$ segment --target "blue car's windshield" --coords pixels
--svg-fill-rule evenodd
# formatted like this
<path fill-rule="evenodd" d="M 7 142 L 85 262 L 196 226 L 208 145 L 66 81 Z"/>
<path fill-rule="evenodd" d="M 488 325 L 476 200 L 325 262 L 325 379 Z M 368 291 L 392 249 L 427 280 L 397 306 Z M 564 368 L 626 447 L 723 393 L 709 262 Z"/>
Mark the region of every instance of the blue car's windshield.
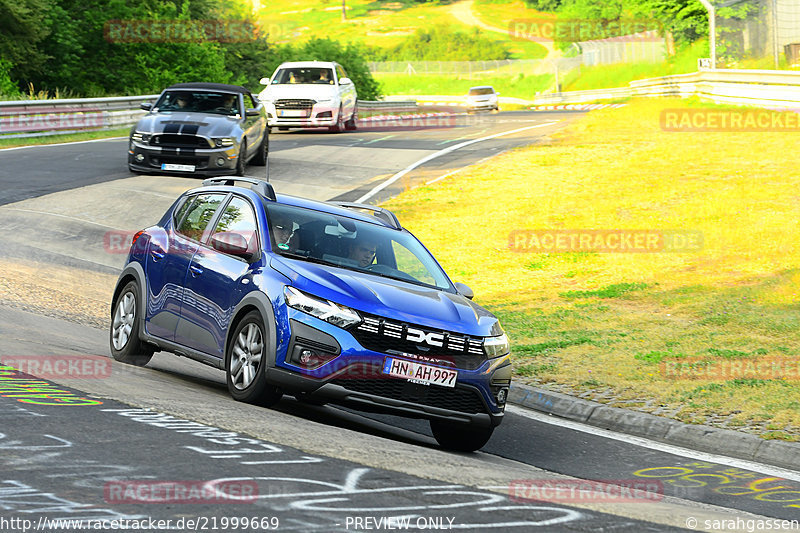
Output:
<path fill-rule="evenodd" d="M 153 110 L 157 112 L 197 112 L 232 116 L 240 113 L 239 95 L 235 93 L 180 90 L 164 92 L 156 103 Z"/>
<path fill-rule="evenodd" d="M 308 261 L 328 264 L 342 268 L 405 281 L 419 285 L 455 292 L 451 282 L 426 249 L 408 232 L 396 230 L 380 225 L 318 211 L 279 204 L 271 204 L 267 206 L 273 250 L 281 255 Z"/>

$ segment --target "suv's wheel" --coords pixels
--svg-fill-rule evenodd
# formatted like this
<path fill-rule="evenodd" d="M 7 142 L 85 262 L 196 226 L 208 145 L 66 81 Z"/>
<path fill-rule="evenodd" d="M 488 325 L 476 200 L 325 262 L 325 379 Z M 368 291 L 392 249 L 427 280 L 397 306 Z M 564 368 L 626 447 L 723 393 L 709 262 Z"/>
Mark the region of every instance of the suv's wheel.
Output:
<path fill-rule="evenodd" d="M 244 176 L 246 165 L 247 144 L 246 140 L 243 140 L 240 146 L 240 150 L 238 156 L 236 167 L 236 175 L 240 176 Z"/>
<path fill-rule="evenodd" d="M 344 126 L 346 130 L 351 131 L 355 131 L 357 128 L 357 107 L 355 107 L 352 114 L 350 119 L 345 122 Z"/>
<path fill-rule="evenodd" d="M 250 163 L 256 166 L 263 166 L 267 164 L 269 146 L 268 133 L 265 132 L 260 148 L 258 152 Z"/>
<path fill-rule="evenodd" d="M 267 346 L 263 325 L 260 314 L 255 311 L 250 311 L 238 324 L 231 338 L 226 354 L 225 364 L 227 387 L 233 398 L 239 401 L 267 406 L 273 405 L 279 401 L 282 395 L 278 388 L 268 384 L 266 380 Z"/>
<path fill-rule="evenodd" d="M 444 448 L 455 451 L 470 452 L 475 451 L 483 447 L 489 440 L 493 432 L 494 427 L 477 427 L 466 424 L 462 424 L 440 420 L 430 420 L 430 426 L 434 437 L 440 445 Z"/>
<path fill-rule="evenodd" d="M 137 281 L 131 281 L 126 284 L 116 300 L 114 305 L 110 330 L 110 346 L 112 355 L 117 361 L 138 366 L 144 366 L 149 362 L 154 352 L 153 348 L 142 342 L 139 337 L 140 317 L 139 287 Z"/>
<path fill-rule="evenodd" d="M 329 131 L 335 133 L 339 133 L 343 131 L 345 127 L 343 117 L 343 110 L 340 104 L 339 110 L 337 116 L 337 120 L 335 125 L 329 127 Z"/>

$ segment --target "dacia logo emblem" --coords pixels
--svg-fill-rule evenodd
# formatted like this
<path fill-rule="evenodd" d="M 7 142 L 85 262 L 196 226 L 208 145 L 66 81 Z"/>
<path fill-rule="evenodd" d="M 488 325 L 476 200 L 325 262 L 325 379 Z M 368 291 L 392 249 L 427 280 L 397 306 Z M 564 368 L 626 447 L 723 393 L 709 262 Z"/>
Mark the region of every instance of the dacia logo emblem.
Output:
<path fill-rule="evenodd" d="M 407 341 L 417 343 L 425 343 L 431 346 L 438 347 L 443 347 L 444 335 L 434 332 L 427 333 L 421 330 L 414 328 L 408 328 L 406 338 Z"/>

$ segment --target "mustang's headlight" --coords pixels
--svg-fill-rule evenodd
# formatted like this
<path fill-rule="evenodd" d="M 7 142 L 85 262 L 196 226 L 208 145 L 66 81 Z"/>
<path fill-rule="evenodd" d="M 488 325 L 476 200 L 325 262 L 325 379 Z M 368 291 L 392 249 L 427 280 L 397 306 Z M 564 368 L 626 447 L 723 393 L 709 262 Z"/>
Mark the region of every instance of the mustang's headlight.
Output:
<path fill-rule="evenodd" d="M 487 356 L 491 358 L 500 356 L 510 353 L 510 346 L 508 338 L 506 334 L 498 336 L 485 338 L 484 343 L 484 350 Z"/>
<path fill-rule="evenodd" d="M 304 293 L 290 286 L 285 286 L 284 293 L 288 306 L 321 319 L 341 328 L 345 328 L 352 325 L 359 324 L 362 320 L 359 314 L 355 310 L 324 299 L 318 298 Z"/>
<path fill-rule="evenodd" d="M 224 137 L 222 138 L 214 138 L 213 141 L 216 147 L 229 147 L 234 145 L 235 143 L 234 139 L 229 137 Z"/>
<path fill-rule="evenodd" d="M 152 134 L 140 132 L 137 131 L 132 134 L 131 139 L 132 141 L 142 143 L 149 143 Z"/>

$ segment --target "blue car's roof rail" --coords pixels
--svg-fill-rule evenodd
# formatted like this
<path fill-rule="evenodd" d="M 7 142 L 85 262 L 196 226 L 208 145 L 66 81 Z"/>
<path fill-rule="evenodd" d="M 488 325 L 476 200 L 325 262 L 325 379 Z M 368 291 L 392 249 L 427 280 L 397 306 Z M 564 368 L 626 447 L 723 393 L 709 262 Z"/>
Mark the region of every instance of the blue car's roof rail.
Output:
<path fill-rule="evenodd" d="M 329 202 L 340 207 L 355 209 L 361 209 L 371 211 L 376 217 L 381 219 L 391 225 L 395 229 L 402 229 L 402 226 L 396 216 L 390 211 L 384 208 L 366 204 L 347 202 Z"/>
<path fill-rule="evenodd" d="M 236 181 L 245 182 L 252 184 L 252 189 L 263 197 L 272 201 L 276 201 L 276 194 L 272 185 L 267 181 L 257 178 L 238 176 L 223 176 L 204 179 L 201 186 L 224 185 L 233 186 Z"/>

